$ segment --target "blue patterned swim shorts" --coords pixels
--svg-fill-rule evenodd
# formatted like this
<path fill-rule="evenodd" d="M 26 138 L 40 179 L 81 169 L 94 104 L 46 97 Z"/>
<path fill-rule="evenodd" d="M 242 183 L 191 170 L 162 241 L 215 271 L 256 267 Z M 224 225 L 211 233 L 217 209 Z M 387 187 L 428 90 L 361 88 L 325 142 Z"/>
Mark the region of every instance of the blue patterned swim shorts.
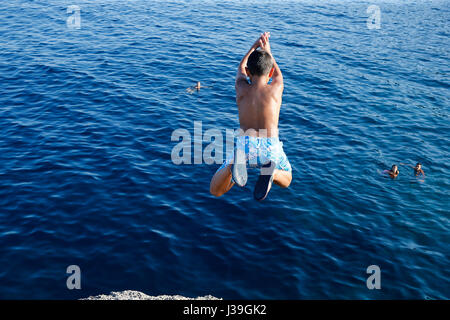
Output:
<path fill-rule="evenodd" d="M 275 161 L 277 169 L 291 172 L 292 170 L 291 166 L 283 149 L 283 144 L 278 137 L 264 137 L 242 136 L 235 137 L 235 147 L 245 151 L 246 157 L 246 162 L 249 167 L 260 167 L 265 164 L 270 160 Z M 226 160 L 218 170 L 225 168 L 234 158 L 234 150 L 227 158 Z"/>

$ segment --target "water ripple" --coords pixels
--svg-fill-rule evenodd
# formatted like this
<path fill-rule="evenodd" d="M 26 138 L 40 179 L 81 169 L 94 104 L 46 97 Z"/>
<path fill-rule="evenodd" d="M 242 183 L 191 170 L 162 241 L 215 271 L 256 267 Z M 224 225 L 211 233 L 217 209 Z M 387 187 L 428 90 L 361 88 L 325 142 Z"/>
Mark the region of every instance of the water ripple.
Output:
<path fill-rule="evenodd" d="M 391 298 L 430 299 L 449 298 L 449 170 L 449 77 L 448 4 L 444 1 L 427 2 L 381 1 L 382 27 L 378 31 L 366 28 L 366 4 L 304 1 L 252 2 L 174 1 L 80 1 L 82 25 L 78 31 L 66 28 L 68 1 L 23 1 L 0 4 L 0 34 L 4 40 L 0 54 L 0 242 L 0 298 L 43 299 L 77 298 L 106 292 L 133 289 L 153 294 L 212 295 L 225 298 L 297 299 L 302 298 L 382 299 Z M 252 170 L 248 185 L 216 200 L 209 193 L 209 180 L 218 165 L 174 165 L 170 160 L 173 130 L 180 127 L 193 133 L 194 121 L 202 121 L 204 130 L 213 128 L 234 129 L 239 125 L 234 94 L 234 70 L 254 37 L 267 28 L 272 32 L 272 48 L 285 76 L 285 91 L 280 118 L 281 139 L 293 168 L 294 181 L 288 190 L 274 188 L 265 203 L 252 202 L 252 187 L 256 178 Z M 393 163 L 421 161 L 428 177 L 424 180 L 415 178 L 407 167 L 400 167 L 401 175 L 394 181 L 379 174 Z M 73 263 L 82 267 L 83 293 L 65 290 L 66 268 Z M 374 263 L 382 267 L 382 291 L 366 289 L 366 268 Z M 198 80 L 210 87 L 191 95 L 184 90 Z"/>

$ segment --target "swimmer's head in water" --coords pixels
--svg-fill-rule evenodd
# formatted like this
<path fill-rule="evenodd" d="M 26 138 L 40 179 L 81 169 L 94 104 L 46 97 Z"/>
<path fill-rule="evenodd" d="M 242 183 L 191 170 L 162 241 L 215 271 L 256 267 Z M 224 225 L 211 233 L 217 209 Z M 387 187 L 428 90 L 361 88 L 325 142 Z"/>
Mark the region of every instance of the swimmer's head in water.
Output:
<path fill-rule="evenodd" d="M 391 171 L 392 172 L 396 174 L 398 173 L 398 166 L 394 164 L 393 166 L 392 164 Z"/>
<path fill-rule="evenodd" d="M 247 69 L 251 76 L 268 76 L 272 72 L 273 64 L 273 60 L 271 55 L 267 52 L 263 50 L 256 50 L 251 53 L 248 59 L 247 65 Z"/>
<path fill-rule="evenodd" d="M 416 165 L 415 169 L 418 170 L 422 169 L 421 168 L 421 163 L 418 162 Z"/>

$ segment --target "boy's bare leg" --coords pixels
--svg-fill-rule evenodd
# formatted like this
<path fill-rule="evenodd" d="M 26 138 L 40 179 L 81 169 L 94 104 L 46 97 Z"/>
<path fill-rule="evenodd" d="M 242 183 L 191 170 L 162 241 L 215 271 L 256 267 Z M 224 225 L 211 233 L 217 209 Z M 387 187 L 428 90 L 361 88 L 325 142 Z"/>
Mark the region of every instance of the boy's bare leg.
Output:
<path fill-rule="evenodd" d="M 276 169 L 274 173 L 274 178 L 273 182 L 279 186 L 285 188 L 289 187 L 290 184 L 292 180 L 292 173 L 288 171 Z"/>
<path fill-rule="evenodd" d="M 226 167 L 221 170 L 216 172 L 211 180 L 210 187 L 210 193 L 218 198 L 227 192 L 233 187 L 234 183 L 232 180 L 232 176 L 231 169 L 232 164 L 228 164 Z"/>

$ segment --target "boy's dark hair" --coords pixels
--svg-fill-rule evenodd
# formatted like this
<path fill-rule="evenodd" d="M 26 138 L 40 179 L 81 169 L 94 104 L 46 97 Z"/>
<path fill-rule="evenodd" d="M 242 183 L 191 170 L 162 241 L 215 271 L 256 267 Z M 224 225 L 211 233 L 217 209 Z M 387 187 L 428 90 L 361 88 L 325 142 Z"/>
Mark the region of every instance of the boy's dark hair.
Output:
<path fill-rule="evenodd" d="M 271 55 L 267 52 L 263 50 L 256 50 L 251 53 L 251 54 L 248 59 L 247 63 L 247 67 L 252 75 L 255 76 L 259 76 L 268 75 L 271 70 L 273 66 L 273 61 Z"/>
<path fill-rule="evenodd" d="M 421 163 L 419 161 L 416 165 L 416 167 L 420 165 L 421 167 Z"/>

